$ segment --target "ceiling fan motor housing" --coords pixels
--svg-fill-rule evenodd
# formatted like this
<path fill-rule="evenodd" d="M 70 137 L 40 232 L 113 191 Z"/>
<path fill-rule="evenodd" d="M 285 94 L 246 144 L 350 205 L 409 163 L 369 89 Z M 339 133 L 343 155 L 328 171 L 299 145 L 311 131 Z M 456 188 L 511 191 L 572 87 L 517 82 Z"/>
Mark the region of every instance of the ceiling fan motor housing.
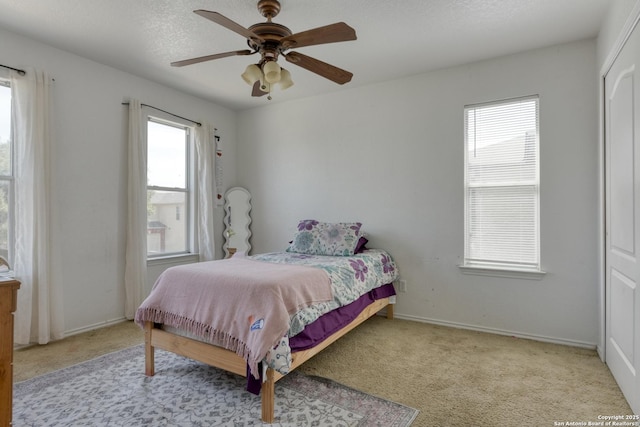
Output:
<path fill-rule="evenodd" d="M 248 39 L 247 43 L 253 50 L 261 53 L 263 59 L 270 59 L 277 60 L 279 54 L 285 50 L 280 42 L 281 39 L 292 34 L 290 29 L 283 25 L 271 22 L 267 22 L 265 23 L 258 23 L 249 27 L 249 30 L 261 37 L 263 41 Z"/>

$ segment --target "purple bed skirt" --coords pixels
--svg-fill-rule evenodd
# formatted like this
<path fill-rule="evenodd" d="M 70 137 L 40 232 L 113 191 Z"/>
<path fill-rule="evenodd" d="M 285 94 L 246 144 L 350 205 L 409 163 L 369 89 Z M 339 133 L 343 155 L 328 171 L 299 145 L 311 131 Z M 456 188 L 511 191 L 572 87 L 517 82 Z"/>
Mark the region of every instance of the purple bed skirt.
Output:
<path fill-rule="evenodd" d="M 293 352 L 312 348 L 351 322 L 369 305 L 374 301 L 396 295 L 396 292 L 392 284 L 387 284 L 370 291 L 348 305 L 338 308 L 322 316 L 312 323 L 306 326 L 302 332 L 289 339 L 289 344 Z"/>
<path fill-rule="evenodd" d="M 303 331 L 288 340 L 292 352 L 304 350 L 311 348 L 322 342 L 331 335 L 350 323 L 368 306 L 375 301 L 381 299 L 396 295 L 393 284 L 389 283 L 374 289 L 363 295 L 353 302 L 345 306 L 340 307 L 322 316 L 315 321 L 305 327 Z M 247 370 L 247 390 L 254 394 L 259 394 L 261 387 L 261 379 L 255 379 Z"/>

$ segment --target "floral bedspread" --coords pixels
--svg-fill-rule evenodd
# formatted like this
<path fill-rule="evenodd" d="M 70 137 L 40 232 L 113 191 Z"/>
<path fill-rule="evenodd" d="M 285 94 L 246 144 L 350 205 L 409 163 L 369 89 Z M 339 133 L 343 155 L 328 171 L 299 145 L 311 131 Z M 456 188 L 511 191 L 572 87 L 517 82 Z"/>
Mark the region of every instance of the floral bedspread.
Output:
<path fill-rule="evenodd" d="M 394 281 L 398 276 L 398 269 L 391 257 L 386 251 L 378 249 L 368 249 L 361 253 L 351 256 L 334 256 L 312 255 L 284 252 L 267 253 L 248 257 L 252 259 L 273 263 L 296 264 L 320 268 L 327 272 L 331 281 L 334 301 L 314 305 L 300 311 L 292 316 L 289 337 L 296 335 L 303 330 L 305 326 L 311 323 L 324 314 L 334 309 L 348 304 L 354 301 L 364 294 L 375 288 Z"/>
<path fill-rule="evenodd" d="M 399 275 L 397 267 L 391 257 L 386 251 L 378 249 L 368 249 L 361 253 L 351 256 L 333 256 L 311 255 L 287 252 L 268 253 L 250 256 L 249 258 L 260 261 L 275 263 L 297 264 L 319 268 L 327 272 L 331 281 L 333 296 L 333 301 L 313 305 L 303 309 L 292 315 L 290 329 L 287 337 L 283 338 L 266 359 L 267 365 L 283 374 L 287 374 L 290 364 L 290 350 L 288 344 L 288 338 L 297 334 L 303 330 L 305 326 L 311 323 L 327 312 L 348 304 L 354 301 L 364 294 L 375 288 L 394 281 Z"/>

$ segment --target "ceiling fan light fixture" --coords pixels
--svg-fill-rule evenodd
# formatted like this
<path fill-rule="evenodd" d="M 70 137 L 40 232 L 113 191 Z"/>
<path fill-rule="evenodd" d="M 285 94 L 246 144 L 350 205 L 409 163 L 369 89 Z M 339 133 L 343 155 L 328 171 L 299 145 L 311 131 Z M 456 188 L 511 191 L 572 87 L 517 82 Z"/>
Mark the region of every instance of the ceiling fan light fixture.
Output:
<path fill-rule="evenodd" d="M 281 68 L 281 77 L 279 83 L 282 90 L 285 90 L 292 86 L 294 83 L 291 78 L 291 75 L 289 71 L 283 68 Z"/>
<path fill-rule="evenodd" d="M 266 61 L 263 66 L 263 71 L 266 82 L 271 84 L 278 83 L 281 78 L 281 69 L 279 65 L 278 65 L 276 61 Z"/>
<path fill-rule="evenodd" d="M 262 79 L 263 75 L 258 65 L 254 64 L 250 64 L 250 65 L 246 67 L 245 72 L 241 76 L 245 82 L 251 86 L 257 81 Z"/>

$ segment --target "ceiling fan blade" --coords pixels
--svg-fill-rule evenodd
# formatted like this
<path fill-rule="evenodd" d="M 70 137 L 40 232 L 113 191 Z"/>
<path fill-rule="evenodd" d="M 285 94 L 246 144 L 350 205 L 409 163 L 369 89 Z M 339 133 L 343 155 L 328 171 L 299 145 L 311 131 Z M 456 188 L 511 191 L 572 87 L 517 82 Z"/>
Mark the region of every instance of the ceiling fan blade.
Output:
<path fill-rule="evenodd" d="M 254 83 L 251 96 L 252 95 L 254 97 L 259 97 L 267 94 L 267 92 L 262 91 L 260 87 L 261 84 L 259 80 Z"/>
<path fill-rule="evenodd" d="M 220 25 L 245 37 L 245 38 L 255 40 L 261 42 L 265 42 L 262 38 L 253 32 L 246 28 L 240 25 L 228 18 L 216 12 L 209 11 L 200 9 L 193 12 Z"/>
<path fill-rule="evenodd" d="M 249 50 L 240 50 L 236 51 L 233 51 L 222 53 L 204 56 L 185 60 L 173 62 L 172 61 L 171 66 L 180 67 L 193 64 L 227 57 L 232 56 L 245 55 L 249 55 L 256 52 Z"/>
<path fill-rule="evenodd" d="M 352 73 L 329 64 L 303 54 L 296 52 L 291 52 L 284 57 L 289 62 L 299 66 L 335 82 L 339 84 L 344 84 L 352 80 L 353 75 Z"/>
<path fill-rule="evenodd" d="M 280 41 L 282 45 L 285 49 L 302 47 L 314 45 L 346 41 L 357 40 L 356 31 L 351 27 L 343 22 L 332 24 L 283 37 Z"/>

